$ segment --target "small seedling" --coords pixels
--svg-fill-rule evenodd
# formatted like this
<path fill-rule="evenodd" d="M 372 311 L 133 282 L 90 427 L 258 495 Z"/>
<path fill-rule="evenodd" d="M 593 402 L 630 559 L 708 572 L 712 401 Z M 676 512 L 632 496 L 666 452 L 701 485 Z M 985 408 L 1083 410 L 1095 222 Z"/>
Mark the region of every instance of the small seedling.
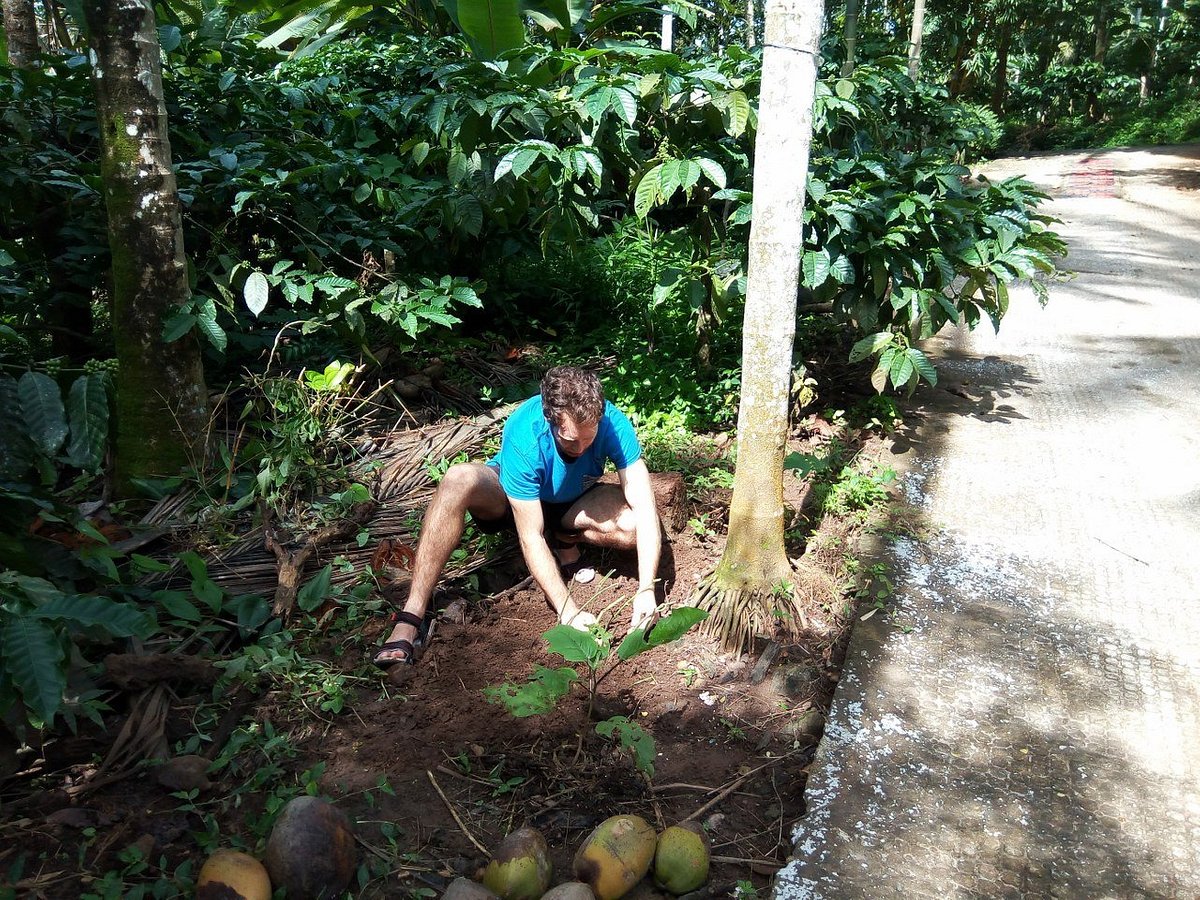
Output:
<path fill-rule="evenodd" d="M 613 634 L 596 624 L 585 632 L 567 625 L 558 625 L 544 633 L 549 649 L 569 663 L 585 664 L 587 681 L 582 685 L 588 692 L 588 719 L 593 709 L 599 685 L 619 664 L 655 647 L 674 641 L 708 616 L 706 612 L 690 607 L 682 607 L 652 624 L 648 634 L 645 626 L 632 630 L 614 651 L 612 644 Z M 538 665 L 525 684 L 505 683 L 483 689 L 488 701 L 502 705 L 516 718 L 550 713 L 580 680 L 578 671 L 571 665 L 553 668 Z M 637 723 L 624 716 L 614 716 L 596 725 L 597 733 L 618 743 L 633 754 L 635 764 L 648 778 L 653 776 L 654 739 Z M 606 671 L 600 670 L 611 661 Z"/>

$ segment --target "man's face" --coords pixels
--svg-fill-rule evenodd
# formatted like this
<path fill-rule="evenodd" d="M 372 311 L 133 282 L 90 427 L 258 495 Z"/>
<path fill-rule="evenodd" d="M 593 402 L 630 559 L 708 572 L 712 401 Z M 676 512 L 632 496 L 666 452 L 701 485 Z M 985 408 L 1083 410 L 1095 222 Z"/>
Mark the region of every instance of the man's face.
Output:
<path fill-rule="evenodd" d="M 598 423 L 581 424 L 569 415 L 563 414 L 559 420 L 558 424 L 553 427 L 552 431 L 559 454 L 568 461 L 573 461 L 579 458 L 593 443 L 598 433 Z"/>

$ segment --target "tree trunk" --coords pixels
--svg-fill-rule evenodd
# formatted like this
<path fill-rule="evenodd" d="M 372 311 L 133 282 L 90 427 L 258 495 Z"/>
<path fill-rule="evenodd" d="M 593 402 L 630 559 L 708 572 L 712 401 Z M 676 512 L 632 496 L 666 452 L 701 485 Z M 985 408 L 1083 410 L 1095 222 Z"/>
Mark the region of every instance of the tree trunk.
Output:
<path fill-rule="evenodd" d="M 746 45 L 747 49 L 753 49 L 756 44 L 756 34 L 755 30 L 756 26 L 754 0 L 746 0 Z"/>
<path fill-rule="evenodd" d="M 668 8 L 664 7 L 661 13 L 661 39 L 660 46 L 663 51 L 670 52 L 673 50 L 673 33 L 674 15 Z"/>
<path fill-rule="evenodd" d="M 755 635 L 779 626 L 796 629 L 803 620 L 803 610 L 776 615 L 788 592 L 777 588 L 791 583 L 792 571 L 784 548 L 783 463 L 787 434 L 797 292 L 799 286 L 805 188 L 808 169 L 823 0 L 767 0 L 759 120 L 753 175 L 755 204 L 749 244 L 748 290 L 744 314 L 741 397 L 738 422 L 737 461 L 726 548 L 715 572 L 699 593 L 699 605 L 712 613 L 706 628 L 729 646 L 747 646 Z"/>
<path fill-rule="evenodd" d="M 925 14 L 925 0 L 914 0 L 913 14 L 909 45 L 908 64 L 908 75 L 914 81 L 918 80 L 923 34 L 923 26 Z"/>
<path fill-rule="evenodd" d="M 40 65 L 40 54 L 37 30 L 37 21 L 33 0 L 2 0 L 3 22 L 7 42 L 8 62 L 15 69 L 33 69 Z"/>
<path fill-rule="evenodd" d="M 1011 26 L 1006 23 L 1001 26 L 997 49 L 997 60 L 991 107 L 996 116 L 1002 116 L 1007 93 L 1008 81 L 1008 62 L 1011 32 Z"/>
<path fill-rule="evenodd" d="M 198 344 L 193 333 L 168 345 L 162 339 L 164 321 L 189 299 L 179 203 L 169 144 L 155 15 L 149 0 L 88 0 L 85 9 L 92 51 L 92 75 L 102 149 L 101 172 L 108 214 L 113 267 L 112 323 L 118 361 L 116 462 L 118 487 L 123 491 L 134 477 L 176 474 L 188 461 L 206 430 L 207 399 Z"/>
<path fill-rule="evenodd" d="M 844 28 L 844 36 L 845 58 L 841 72 L 844 78 L 854 72 L 856 61 L 856 50 L 858 22 L 860 7 L 860 0 L 846 0 L 846 8 Z"/>
<path fill-rule="evenodd" d="M 1095 62 L 1104 64 L 1107 54 L 1109 39 L 1108 6 L 1108 0 L 1101 0 L 1096 16 L 1095 25 L 1095 44 L 1093 58 Z"/>

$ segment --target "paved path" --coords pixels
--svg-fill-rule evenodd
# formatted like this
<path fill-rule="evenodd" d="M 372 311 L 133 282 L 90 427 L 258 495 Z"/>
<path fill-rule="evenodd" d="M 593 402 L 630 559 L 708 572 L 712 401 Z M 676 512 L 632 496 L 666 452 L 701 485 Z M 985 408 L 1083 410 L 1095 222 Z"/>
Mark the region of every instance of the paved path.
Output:
<path fill-rule="evenodd" d="M 794 860 L 780 875 L 776 898 L 993 897 L 1200 897 L 1200 147 L 1045 156 L 996 163 L 992 173 L 1025 174 L 1052 192 L 1078 278 L 1052 290 L 1050 305 L 1041 311 L 1028 292 L 1016 298 L 1000 333 L 954 334 L 933 341 L 944 382 L 928 396 L 917 429 L 893 449 L 904 490 L 930 523 L 921 539 L 895 539 L 885 552 L 896 574 L 896 609 L 857 624 L 834 705 L 807 791 L 809 812 L 796 828 Z"/>

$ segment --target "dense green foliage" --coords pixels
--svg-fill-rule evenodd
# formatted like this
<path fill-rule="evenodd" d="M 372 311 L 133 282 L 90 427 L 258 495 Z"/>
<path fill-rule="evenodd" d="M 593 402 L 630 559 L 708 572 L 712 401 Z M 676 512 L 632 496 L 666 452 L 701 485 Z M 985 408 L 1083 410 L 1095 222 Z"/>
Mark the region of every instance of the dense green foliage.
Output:
<path fill-rule="evenodd" d="M 301 4 L 264 19 L 213 3 L 188 14 L 163 10 L 164 80 L 193 296 L 166 324 L 166 341 L 196 332 L 204 342 L 208 384 L 246 397 L 234 443 L 216 441 L 216 461 L 197 460 L 191 477 L 221 523 L 262 501 L 281 515 L 327 522 L 364 498 L 367 489 L 348 476 L 344 387 L 417 372 L 434 354 L 451 358 L 461 347 L 546 340 L 549 359 L 607 360 L 609 393 L 653 436 L 733 422 L 740 379 L 738 353 L 761 65 L 759 53 L 725 41 L 743 25 L 691 15 L 699 40 L 677 54 L 659 50 L 645 3 L 618 4 L 587 17 L 573 4 L 533 13 L 532 42 L 489 48 L 447 33 L 462 16 L 425 11 L 426 30 L 398 27 L 392 10 L 341 3 L 300 27 Z M 21 554 L 4 584 L 1 627 L 44 649 L 33 668 L 6 654 L 0 670 L 0 697 L 39 724 L 54 718 L 70 667 L 70 648 L 104 636 L 82 622 L 47 615 L 58 597 L 108 598 L 136 613 L 144 603 L 190 624 L 221 614 L 247 628 L 266 621 L 264 601 L 224 598 L 191 557 L 192 594 L 152 593 L 138 585 L 149 563 L 95 535 L 82 560 L 26 533 L 33 515 L 61 517 L 77 530 L 91 527 L 62 503 L 104 457 L 110 368 L 109 264 L 94 108 L 85 55 L 62 50 L 39 71 L 2 70 L 0 90 L 0 366 L 25 418 L 5 429 L 4 500 L 11 508 L 5 547 Z M 908 79 L 903 58 L 878 53 L 843 77 L 831 60 L 819 85 L 805 237 L 802 342 L 820 335 L 861 359 L 874 356 L 874 386 L 910 389 L 937 376 L 916 343 L 951 321 L 1000 323 L 1012 280 L 1049 274 L 1062 246 L 1036 208 L 1042 195 L 1018 179 L 997 185 L 971 177 L 966 164 L 998 145 L 1001 122 L 980 104 L 954 102 L 943 87 Z M 119 632 L 144 634 L 155 626 L 148 616 Z"/>
<path fill-rule="evenodd" d="M 1049 149 L 1186 142 L 1200 139 L 1200 5 L 1193 0 L 1058 0 L 1052 3 L 1034 3 L 1027 0 L 931 0 L 927 5 L 920 78 L 945 87 L 952 98 L 988 106 L 1004 123 L 1006 147 Z M 859 20 L 859 59 L 872 59 L 882 52 L 906 52 L 910 5 L 866 1 Z M 844 25 L 843 6 L 832 8 L 832 33 L 840 34 Z"/>

